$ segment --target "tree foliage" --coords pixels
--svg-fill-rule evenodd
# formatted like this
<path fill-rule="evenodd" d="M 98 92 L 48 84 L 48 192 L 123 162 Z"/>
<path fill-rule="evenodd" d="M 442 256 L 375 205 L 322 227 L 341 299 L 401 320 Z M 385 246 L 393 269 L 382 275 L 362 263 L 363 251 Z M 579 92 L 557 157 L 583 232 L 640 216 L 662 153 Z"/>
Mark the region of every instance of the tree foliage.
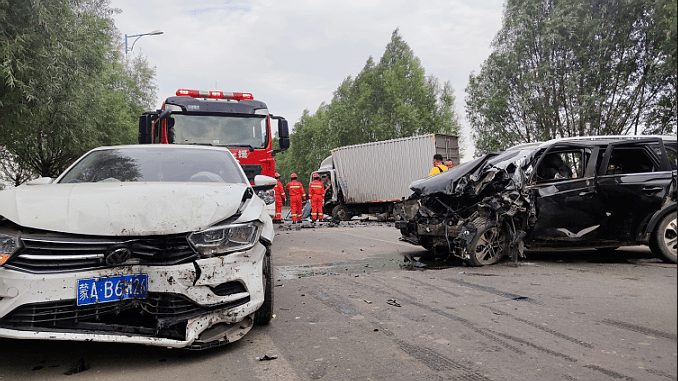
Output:
<path fill-rule="evenodd" d="M 55 177 L 85 151 L 98 145 L 129 143 L 135 143 L 138 115 L 151 106 L 155 97 L 154 72 L 142 57 L 124 58 L 119 51 L 120 39 L 111 16 L 116 10 L 110 8 L 107 0 L 0 0 L 0 105 L 4 111 L 0 115 L 0 144 L 23 170 L 27 170 L 36 175 Z"/>
<path fill-rule="evenodd" d="M 479 74 L 471 74 L 467 88 L 466 109 L 479 153 L 503 149 L 515 144 L 571 136 L 639 133 L 672 133 L 676 126 L 675 0 L 569 0 L 508 0 L 505 5 L 503 25 L 493 42 L 494 50 L 484 63 Z M 674 32 L 667 35 L 667 29 L 672 27 Z M 667 8 L 659 6 L 668 2 Z"/>
<path fill-rule="evenodd" d="M 0 190 L 4 189 L 6 183 L 8 185 L 17 186 L 31 179 L 33 176 L 32 172 L 20 166 L 17 162 L 16 158 L 8 151 L 4 149 L 0 149 Z"/>
<path fill-rule="evenodd" d="M 431 133 L 459 134 L 460 126 L 454 107 L 455 99 L 451 85 L 447 82 L 442 85 L 432 76 L 426 76 L 420 61 L 395 29 L 379 62 L 375 63 L 372 57 L 367 60 L 363 69 L 355 78 L 347 77 L 335 91 L 332 101 L 328 104 L 323 103 L 313 115 L 307 109 L 294 127 L 290 150 L 276 156 L 276 165 L 284 180 L 288 180 L 291 173 L 297 173 L 302 181 L 308 179 L 312 171 L 317 170 L 321 161 L 330 155 L 330 149 L 344 146 Z"/>

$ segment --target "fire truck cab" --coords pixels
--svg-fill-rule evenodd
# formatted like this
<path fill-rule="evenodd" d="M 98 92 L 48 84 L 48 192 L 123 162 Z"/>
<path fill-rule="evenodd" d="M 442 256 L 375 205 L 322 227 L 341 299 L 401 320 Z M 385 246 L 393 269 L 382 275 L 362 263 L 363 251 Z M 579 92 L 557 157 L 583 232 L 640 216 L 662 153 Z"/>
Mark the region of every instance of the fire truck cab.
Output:
<path fill-rule="evenodd" d="M 248 179 L 252 184 L 256 175 L 264 175 L 274 177 L 275 171 L 274 155 L 278 152 L 286 150 L 290 144 L 288 121 L 284 118 L 270 114 L 265 103 L 254 99 L 252 93 L 193 90 L 179 89 L 175 96 L 167 98 L 163 103 L 161 109 L 144 113 L 139 120 L 139 144 L 196 144 L 228 147 L 240 164 Z M 274 150 L 272 126 L 276 121 L 280 150 Z M 273 191 L 258 195 L 269 205 L 274 204 Z"/>

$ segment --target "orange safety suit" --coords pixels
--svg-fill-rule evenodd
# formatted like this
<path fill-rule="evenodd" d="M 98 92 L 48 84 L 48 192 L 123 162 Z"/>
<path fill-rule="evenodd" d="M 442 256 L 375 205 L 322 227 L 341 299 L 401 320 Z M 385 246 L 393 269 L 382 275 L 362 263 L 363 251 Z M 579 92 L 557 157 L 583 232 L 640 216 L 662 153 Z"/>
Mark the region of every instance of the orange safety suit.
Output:
<path fill-rule="evenodd" d="M 305 191 L 302 184 L 295 179 L 287 183 L 287 189 L 290 199 L 290 209 L 292 217 L 293 222 L 300 222 L 302 213 L 302 199 L 306 197 Z"/>
<path fill-rule="evenodd" d="M 286 199 L 286 195 L 284 191 L 284 187 L 282 183 L 278 179 L 275 189 L 275 216 L 272 221 L 282 221 L 282 209 L 283 199 Z"/>
<path fill-rule="evenodd" d="M 313 221 L 319 220 L 322 221 L 323 219 L 323 214 L 324 192 L 325 194 L 324 184 L 319 180 L 313 180 L 309 185 L 309 192 L 311 199 L 311 208 L 312 206 L 311 217 Z"/>

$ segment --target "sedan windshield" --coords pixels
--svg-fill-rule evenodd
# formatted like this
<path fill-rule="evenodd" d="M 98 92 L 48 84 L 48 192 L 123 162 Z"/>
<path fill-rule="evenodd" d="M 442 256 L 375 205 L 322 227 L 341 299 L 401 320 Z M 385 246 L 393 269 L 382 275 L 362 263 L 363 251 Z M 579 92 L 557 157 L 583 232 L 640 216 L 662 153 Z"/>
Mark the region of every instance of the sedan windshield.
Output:
<path fill-rule="evenodd" d="M 260 115 L 246 116 L 217 116 L 172 114 L 173 121 L 174 143 L 181 144 L 193 143 L 232 146 L 240 146 L 258 148 L 265 147 L 268 139 L 267 133 L 266 116 Z"/>
<path fill-rule="evenodd" d="M 89 182 L 207 182 L 230 183 L 247 183 L 246 179 L 231 154 L 224 150 L 179 148 L 165 146 L 160 149 L 152 147 L 145 148 L 115 148 L 90 152 L 84 157 L 60 179 L 58 183 Z"/>

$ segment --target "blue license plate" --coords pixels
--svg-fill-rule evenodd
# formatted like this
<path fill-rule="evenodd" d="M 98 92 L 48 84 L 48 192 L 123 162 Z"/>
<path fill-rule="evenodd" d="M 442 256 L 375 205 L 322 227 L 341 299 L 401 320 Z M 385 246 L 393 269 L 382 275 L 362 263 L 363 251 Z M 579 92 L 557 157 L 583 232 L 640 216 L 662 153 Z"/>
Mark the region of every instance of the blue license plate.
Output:
<path fill-rule="evenodd" d="M 130 275 L 116 276 L 86 279 L 79 279 L 77 285 L 77 305 L 88 305 L 98 303 L 103 303 L 128 299 L 139 299 L 146 298 L 148 294 L 148 274 L 136 274 Z"/>

